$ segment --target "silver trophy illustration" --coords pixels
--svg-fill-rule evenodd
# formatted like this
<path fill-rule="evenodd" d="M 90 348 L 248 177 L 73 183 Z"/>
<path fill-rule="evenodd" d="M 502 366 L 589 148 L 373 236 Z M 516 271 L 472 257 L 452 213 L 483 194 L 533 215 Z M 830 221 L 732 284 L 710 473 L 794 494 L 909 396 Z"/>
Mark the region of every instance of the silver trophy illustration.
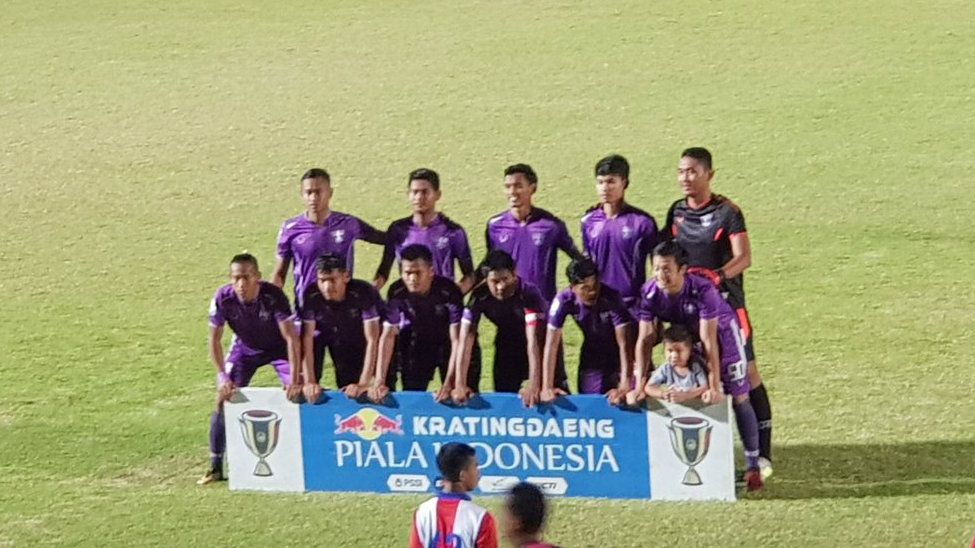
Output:
<path fill-rule="evenodd" d="M 671 420 L 669 426 L 670 437 L 673 450 L 680 460 L 689 467 L 683 478 L 682 484 L 693 486 L 702 485 L 702 479 L 694 467 L 704 459 L 709 449 L 712 427 L 707 419 L 696 417 L 679 417 Z"/>
<path fill-rule="evenodd" d="M 243 412 L 239 418 L 242 433 L 246 444 L 252 453 L 259 459 L 253 474 L 260 477 L 266 477 L 274 475 L 265 459 L 275 450 L 279 437 L 279 427 L 281 420 L 276 413 L 265 410 L 250 410 Z"/>

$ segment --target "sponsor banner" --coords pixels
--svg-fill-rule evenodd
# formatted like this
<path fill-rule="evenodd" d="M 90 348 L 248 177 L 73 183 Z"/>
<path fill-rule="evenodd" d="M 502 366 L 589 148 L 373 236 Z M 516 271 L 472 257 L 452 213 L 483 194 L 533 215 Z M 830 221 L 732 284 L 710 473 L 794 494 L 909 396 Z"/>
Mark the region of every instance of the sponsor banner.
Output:
<path fill-rule="evenodd" d="M 231 402 L 225 403 L 225 425 L 227 441 L 227 455 L 230 490 L 305 491 L 304 468 L 301 451 L 301 424 L 299 407 L 287 401 L 283 389 L 241 389 Z"/>
<path fill-rule="evenodd" d="M 647 410 L 624 410 L 608 405 L 601 396 L 569 396 L 554 404 L 526 410 L 514 394 L 484 394 L 462 408 L 434 403 L 431 393 L 394 393 L 384 405 L 360 404 L 337 392 L 327 392 L 317 405 L 295 405 L 286 401 L 280 389 L 242 388 L 241 393 L 249 402 L 227 405 L 227 428 L 231 489 L 431 493 L 437 489 L 436 453 L 443 444 L 452 441 L 466 442 L 476 448 L 483 475 L 475 495 L 502 494 L 520 480 L 537 484 L 547 495 L 668 500 L 734 500 L 732 429 L 729 424 L 730 402 L 699 408 L 652 401 Z M 273 449 L 268 442 L 275 434 L 280 439 Z M 273 475 L 264 475 L 264 461 Z M 232 428 L 232 424 L 248 425 L 244 428 Z"/>

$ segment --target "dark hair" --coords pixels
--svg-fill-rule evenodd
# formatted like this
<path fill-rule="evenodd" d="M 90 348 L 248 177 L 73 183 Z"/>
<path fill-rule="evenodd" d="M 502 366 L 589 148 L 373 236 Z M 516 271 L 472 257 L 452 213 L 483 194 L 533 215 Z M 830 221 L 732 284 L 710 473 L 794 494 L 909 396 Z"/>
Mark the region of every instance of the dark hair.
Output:
<path fill-rule="evenodd" d="M 324 179 L 325 181 L 330 183 L 330 176 L 326 170 L 319 168 L 312 168 L 305 172 L 301 177 L 301 181 L 308 179 Z"/>
<path fill-rule="evenodd" d="M 522 482 L 517 484 L 512 488 L 506 501 L 507 507 L 513 516 L 517 517 L 521 525 L 522 532 L 529 534 L 536 534 L 542 529 L 546 516 L 546 504 L 543 492 L 535 485 L 526 482 Z"/>
<path fill-rule="evenodd" d="M 599 176 L 616 175 L 625 178 L 628 182 L 630 167 L 628 161 L 621 155 L 614 154 L 603 158 L 596 163 L 595 170 L 595 176 Z"/>
<path fill-rule="evenodd" d="M 515 174 L 523 174 L 528 180 L 530 184 L 537 186 L 538 178 L 531 166 L 527 164 L 520 163 L 509 166 L 505 169 L 504 174 L 505 177 Z"/>
<path fill-rule="evenodd" d="M 409 173 L 408 185 L 415 180 L 423 180 L 428 181 L 435 190 L 440 191 L 440 182 L 439 175 L 433 170 L 425 168 L 419 168 Z"/>
<path fill-rule="evenodd" d="M 411 244 L 402 249 L 400 256 L 401 261 L 411 261 L 422 260 L 431 265 L 433 264 L 433 257 L 431 251 L 427 246 L 420 244 Z"/>
<path fill-rule="evenodd" d="M 437 455 L 437 465 L 441 475 L 444 480 L 452 482 L 460 481 L 460 473 L 469 466 L 470 460 L 476 456 L 474 448 L 467 444 L 455 442 L 451 442 L 442 446 Z"/>
<path fill-rule="evenodd" d="M 511 255 L 501 249 L 496 249 L 489 252 L 482 261 L 478 269 L 484 277 L 490 272 L 507 270 L 513 272 L 515 269 L 515 262 Z"/>
<path fill-rule="evenodd" d="M 258 263 L 257 259 L 253 255 L 249 253 L 242 253 L 233 256 L 230 264 L 252 264 L 255 270 L 259 270 Z"/>
<path fill-rule="evenodd" d="M 706 148 L 700 147 L 691 147 L 684 150 L 681 154 L 681 158 L 688 157 L 695 159 L 700 163 L 708 170 L 712 170 L 712 155 Z"/>
<path fill-rule="evenodd" d="M 678 324 L 673 324 L 663 332 L 663 339 L 665 342 L 676 343 L 683 343 L 691 347 L 693 347 L 694 342 L 691 333 L 684 325 Z"/>
<path fill-rule="evenodd" d="M 653 250 L 652 257 L 673 257 L 679 268 L 688 264 L 688 255 L 685 249 L 675 240 L 668 240 L 658 244 Z"/>
<path fill-rule="evenodd" d="M 580 283 L 585 279 L 591 276 L 598 274 L 598 270 L 597 266 L 593 260 L 587 257 L 573 259 L 566 268 L 566 275 L 572 285 Z"/>
<path fill-rule="evenodd" d="M 335 270 L 348 271 L 346 259 L 339 254 L 328 252 L 318 257 L 315 264 L 317 272 L 329 272 Z"/>

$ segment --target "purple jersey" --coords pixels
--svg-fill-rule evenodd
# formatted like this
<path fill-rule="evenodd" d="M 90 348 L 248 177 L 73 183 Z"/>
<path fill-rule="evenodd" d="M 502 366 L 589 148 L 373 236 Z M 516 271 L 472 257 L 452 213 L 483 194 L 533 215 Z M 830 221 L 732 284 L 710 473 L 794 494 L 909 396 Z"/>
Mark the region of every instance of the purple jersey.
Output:
<path fill-rule="evenodd" d="M 310 287 L 306 293 L 300 315 L 303 322 L 314 321 L 316 330 L 321 334 L 322 342 L 329 344 L 348 344 L 363 348 L 365 344 L 363 324 L 371 320 L 379 320 L 383 305 L 379 293 L 371 284 L 361 280 L 353 279 L 348 283 L 345 300 L 339 302 L 326 300 L 318 289 L 317 284 Z"/>
<path fill-rule="evenodd" d="M 544 322 L 548 302 L 536 286 L 524 281 L 519 275 L 519 286 L 512 296 L 504 300 L 500 300 L 491 295 L 486 286 L 482 285 L 473 292 L 469 302 L 463 312 L 463 322 L 472 324 L 475 330 L 482 314 L 494 323 L 498 327 L 499 335 L 506 332 L 519 331 L 523 337 L 526 323 Z"/>
<path fill-rule="evenodd" d="M 557 250 L 561 249 L 572 257 L 580 255 L 562 221 L 547 211 L 539 208 L 533 208 L 525 221 L 518 221 L 510 211 L 499 214 L 488 221 L 486 231 L 487 251 L 498 249 L 505 251 L 514 258 L 519 276 L 539 288 L 547 301 L 551 301 L 556 292 L 556 272 Z"/>
<path fill-rule="evenodd" d="M 549 309 L 548 316 L 548 329 L 561 329 L 567 317 L 572 315 L 584 335 L 582 354 L 583 366 L 594 361 L 604 362 L 618 359 L 618 349 L 616 341 L 616 328 L 631 323 L 632 319 L 618 292 L 603 284 L 598 298 L 594 306 L 588 306 L 579 301 L 571 289 L 565 289 L 556 295 Z"/>
<path fill-rule="evenodd" d="M 389 288 L 385 323 L 398 326 L 401 332 L 408 332 L 413 340 L 434 345 L 450 344 L 450 326 L 461 322 L 463 304 L 461 292 L 454 282 L 445 277 L 435 276 L 429 292 L 424 295 L 410 293 L 400 279 Z"/>
<path fill-rule="evenodd" d="M 289 301 L 281 289 L 268 282 L 261 281 L 257 298 L 248 304 L 240 300 L 230 283 L 218 289 L 211 302 L 209 313 L 209 324 L 214 327 L 221 327 L 228 323 L 238 342 L 254 352 L 278 352 L 288 347 L 280 331 L 279 323 L 293 318 Z"/>
<path fill-rule="evenodd" d="M 646 261 L 658 241 L 656 220 L 647 213 L 625 203 L 618 215 L 613 218 L 608 218 L 600 205 L 590 209 L 582 219 L 581 226 L 583 249 L 585 253 L 591 257 L 598 267 L 601 282 L 619 292 L 626 303 L 639 299 L 640 289 L 646 278 Z"/>
<path fill-rule="evenodd" d="M 382 260 L 376 275 L 388 279 L 393 261 L 400 262 L 400 254 L 403 248 L 413 244 L 425 245 L 432 253 L 435 274 L 454 280 L 455 276 L 454 263 L 458 263 L 463 275 L 470 275 L 474 270 L 472 257 L 466 233 L 462 227 L 442 214 L 438 215 L 428 227 L 420 227 L 414 223 L 411 216 L 392 223 L 387 230 L 387 237 Z"/>
<path fill-rule="evenodd" d="M 385 244 L 385 234 L 352 215 L 332 211 L 321 225 L 312 222 L 303 214 L 287 220 L 283 223 L 278 236 L 277 254 L 281 259 L 294 262 L 295 298 L 300 307 L 306 290 L 316 282 L 315 260 L 323 254 L 329 252 L 345 257 L 349 274 L 353 274 L 354 262 L 354 240 L 362 240 L 376 244 Z"/>
<path fill-rule="evenodd" d="M 652 280 L 645 284 L 641 292 L 642 297 L 638 307 L 639 320 L 651 322 L 658 320 L 674 324 L 684 325 L 696 337 L 700 331 L 700 320 L 716 319 L 718 324 L 718 339 L 721 363 L 737 363 L 743 359 L 741 335 L 736 313 L 721 296 L 718 290 L 710 280 L 694 275 L 686 275 L 683 287 L 677 295 L 671 295 L 658 287 L 656 281 Z"/>

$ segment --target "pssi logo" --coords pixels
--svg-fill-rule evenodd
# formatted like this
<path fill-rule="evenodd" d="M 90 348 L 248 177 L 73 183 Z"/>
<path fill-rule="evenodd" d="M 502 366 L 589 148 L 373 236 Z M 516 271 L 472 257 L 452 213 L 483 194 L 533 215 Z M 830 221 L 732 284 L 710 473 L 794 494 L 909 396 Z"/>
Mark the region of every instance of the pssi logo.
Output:
<path fill-rule="evenodd" d="M 397 415 L 394 420 L 372 408 L 364 408 L 346 417 L 336 414 L 335 419 L 336 428 L 334 432 L 337 435 L 347 433 L 356 435 L 363 440 L 370 441 L 377 439 L 385 434 L 392 434 L 403 435 L 402 424 L 402 415 Z"/>

